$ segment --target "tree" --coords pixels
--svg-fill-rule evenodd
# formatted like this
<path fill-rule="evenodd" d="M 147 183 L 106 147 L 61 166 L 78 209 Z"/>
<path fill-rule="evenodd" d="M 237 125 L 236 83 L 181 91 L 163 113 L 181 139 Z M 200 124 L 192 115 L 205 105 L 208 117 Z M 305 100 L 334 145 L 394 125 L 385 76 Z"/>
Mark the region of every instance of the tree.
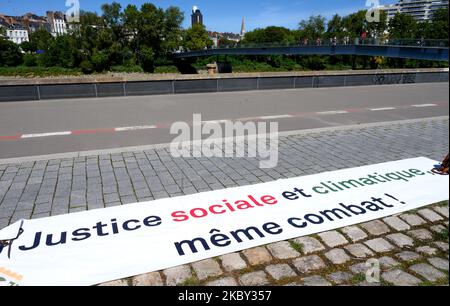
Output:
<path fill-rule="evenodd" d="M 80 14 L 80 24 L 84 26 L 100 26 L 104 23 L 103 22 L 102 18 L 97 15 L 97 13 L 93 12 L 85 11 L 81 11 Z"/>
<path fill-rule="evenodd" d="M 370 36 L 376 38 L 380 38 L 384 36 L 388 28 L 387 18 L 387 14 L 385 10 L 380 10 L 379 21 L 377 22 L 373 22 L 367 23 L 367 29 L 369 33 Z"/>
<path fill-rule="evenodd" d="M 292 32 L 288 29 L 283 27 L 270 26 L 263 29 L 256 29 L 247 33 L 246 34 L 244 39 L 243 44 L 284 44 L 291 43 L 295 42 L 295 37 Z"/>
<path fill-rule="evenodd" d="M 342 20 L 342 23 L 345 34 L 346 37 L 353 38 L 360 38 L 362 33 L 367 31 L 366 10 L 362 10 L 344 17 Z"/>
<path fill-rule="evenodd" d="M 299 24 L 299 30 L 301 34 L 302 38 L 307 38 L 311 40 L 314 40 L 323 37 L 325 32 L 325 27 L 326 19 L 320 15 L 316 16 L 312 16 L 307 20 L 302 20 Z"/>
<path fill-rule="evenodd" d="M 8 40 L 0 38 L 0 66 L 11 66 L 11 67 L 20 65 L 23 61 L 23 56 L 18 45 Z"/>
<path fill-rule="evenodd" d="M 103 13 L 102 17 L 104 24 L 107 28 L 111 29 L 115 37 L 115 40 L 121 40 L 123 37 L 123 19 L 122 21 L 123 15 L 121 12 L 122 7 L 119 3 L 115 2 L 111 4 L 103 4 L 101 8 Z"/>
<path fill-rule="evenodd" d="M 38 50 L 41 50 L 45 52 L 48 51 L 49 47 L 54 40 L 53 36 L 46 30 L 44 29 L 40 29 L 30 34 L 29 38 L 30 44 L 29 49 L 34 52 Z"/>
<path fill-rule="evenodd" d="M 337 14 L 335 14 L 328 23 L 327 26 L 326 36 L 329 38 L 333 38 L 335 37 L 339 38 L 343 38 L 343 34 L 344 30 L 342 22 L 342 17 Z"/>
<path fill-rule="evenodd" d="M 162 44 L 162 48 L 164 52 L 172 52 L 176 50 L 181 46 L 182 32 L 182 24 L 184 20 L 184 15 L 179 8 L 175 7 L 170 7 L 164 11 L 164 24 L 163 35 L 164 39 Z"/>
<path fill-rule="evenodd" d="M 185 31 L 184 40 L 183 39 L 184 48 L 188 49 L 189 50 L 199 50 L 207 48 L 212 46 L 213 45 L 213 41 L 209 38 L 208 33 L 203 25 L 199 24 L 195 24 L 189 29 Z"/>
<path fill-rule="evenodd" d="M 417 21 L 410 15 L 401 13 L 397 13 L 389 22 L 389 33 L 391 39 L 412 39 L 416 38 L 418 27 Z"/>
<path fill-rule="evenodd" d="M 428 38 L 433 39 L 448 39 L 449 37 L 449 13 L 448 8 L 444 9 L 440 9 L 435 12 L 431 21 Z"/>

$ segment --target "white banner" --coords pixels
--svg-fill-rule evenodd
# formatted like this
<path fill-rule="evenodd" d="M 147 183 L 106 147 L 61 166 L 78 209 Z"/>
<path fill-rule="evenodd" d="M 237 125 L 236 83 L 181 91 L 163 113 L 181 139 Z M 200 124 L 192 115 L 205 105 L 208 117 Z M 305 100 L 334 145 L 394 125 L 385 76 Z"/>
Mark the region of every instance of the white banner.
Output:
<path fill-rule="evenodd" d="M 24 220 L 0 231 L 0 239 L 4 242 L 0 252 L 0 285 L 91 285 L 164 269 L 266 244 L 352 225 L 388 216 L 449 199 L 449 176 L 434 175 L 430 171 L 437 162 L 424 158 L 411 159 L 282 180 L 262 184 L 240 187 L 160 200 L 28 221 Z"/>

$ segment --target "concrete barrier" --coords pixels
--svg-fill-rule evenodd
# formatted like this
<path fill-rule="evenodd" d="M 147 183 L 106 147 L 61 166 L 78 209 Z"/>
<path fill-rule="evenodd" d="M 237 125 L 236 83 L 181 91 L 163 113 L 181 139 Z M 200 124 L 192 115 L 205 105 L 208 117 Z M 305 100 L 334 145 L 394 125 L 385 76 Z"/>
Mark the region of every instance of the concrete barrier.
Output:
<path fill-rule="evenodd" d="M 448 72 L 441 70 L 437 71 L 387 72 L 330 73 L 321 74 L 313 71 L 310 75 L 250 76 L 240 77 L 220 76 L 212 78 L 157 80 L 133 81 L 103 82 L 55 84 L 34 84 L 14 85 L 10 84 L 0 85 L 0 102 L 17 101 L 25 101 L 72 98 L 87 98 L 121 96 L 155 95 L 168 94 L 201 93 L 258 90 L 277 89 L 312 88 L 354 86 L 424 83 L 437 82 L 449 82 Z"/>

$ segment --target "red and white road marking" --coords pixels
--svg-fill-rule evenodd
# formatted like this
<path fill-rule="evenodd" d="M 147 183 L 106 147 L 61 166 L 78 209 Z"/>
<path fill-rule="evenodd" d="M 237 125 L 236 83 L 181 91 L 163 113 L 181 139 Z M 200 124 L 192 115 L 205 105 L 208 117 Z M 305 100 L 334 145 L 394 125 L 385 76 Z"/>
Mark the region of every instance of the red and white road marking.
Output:
<path fill-rule="evenodd" d="M 232 119 L 223 119 L 206 121 L 202 121 L 202 123 L 207 123 L 222 124 L 227 122 L 240 121 L 259 121 L 283 119 L 307 117 L 308 116 L 327 116 L 360 112 L 388 111 L 400 109 L 435 107 L 441 105 L 449 103 L 447 102 L 442 102 L 438 104 L 421 104 L 395 107 L 365 108 L 355 108 L 343 110 L 334 110 L 318 112 L 304 113 L 297 113 L 251 117 Z M 166 124 L 144 125 L 137 126 L 121 127 L 101 129 L 82 130 L 64 131 L 40 133 L 21 134 L 2 136 L 0 134 L 0 141 L 8 141 L 24 139 L 42 138 L 49 137 L 87 135 L 91 134 L 112 133 L 149 130 L 167 128 L 172 124 L 168 123 Z"/>

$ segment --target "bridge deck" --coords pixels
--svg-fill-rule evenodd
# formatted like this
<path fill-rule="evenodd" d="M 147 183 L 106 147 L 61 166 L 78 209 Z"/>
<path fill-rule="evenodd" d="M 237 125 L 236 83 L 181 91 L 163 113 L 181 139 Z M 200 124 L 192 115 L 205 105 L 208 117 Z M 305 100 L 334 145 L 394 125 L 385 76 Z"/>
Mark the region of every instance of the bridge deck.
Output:
<path fill-rule="evenodd" d="M 449 60 L 449 47 L 435 47 L 380 45 L 339 45 L 335 46 L 329 45 L 324 46 L 298 46 L 276 47 L 263 47 L 241 48 L 227 48 L 200 50 L 178 53 L 174 53 L 174 58 L 186 58 L 201 57 L 223 55 L 346 55 L 369 56 L 381 56 L 393 58 L 401 58 L 422 60 L 445 61 Z"/>

